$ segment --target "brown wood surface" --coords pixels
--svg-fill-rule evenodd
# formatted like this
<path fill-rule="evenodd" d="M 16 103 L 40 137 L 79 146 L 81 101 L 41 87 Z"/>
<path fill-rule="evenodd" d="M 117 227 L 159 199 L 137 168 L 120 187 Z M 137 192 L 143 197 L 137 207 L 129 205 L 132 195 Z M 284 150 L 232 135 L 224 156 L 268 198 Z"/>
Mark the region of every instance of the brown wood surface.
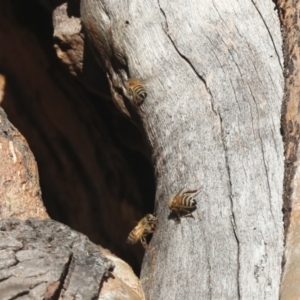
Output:
<path fill-rule="evenodd" d="M 300 9 L 300 4 L 296 1 L 277 1 L 277 4 L 282 27 L 283 37 L 283 49 L 285 64 L 285 89 L 284 100 L 282 110 L 282 123 L 285 151 L 284 194 L 283 192 L 284 205 L 285 245 L 285 255 L 283 263 L 282 281 L 281 285 L 280 296 L 281 300 L 300 299 L 300 289 L 299 285 L 300 275 L 300 259 L 299 250 L 300 240 L 299 236 L 300 224 L 300 213 L 299 166 L 299 149 L 300 127 L 299 106 L 300 102 L 299 95 L 299 87 L 300 53 L 299 42 L 300 38 L 299 33 L 299 22 L 298 17 Z"/>
<path fill-rule="evenodd" d="M 42 201 L 37 166 L 34 156 L 30 150 L 27 142 L 17 129 L 8 121 L 7 116 L 0 106 L 0 143 L 1 147 L 0 152 L 1 157 L 0 162 L 0 219 L 11 217 L 16 217 L 22 219 L 26 219 L 29 217 L 34 217 L 42 219 L 49 218 Z"/>

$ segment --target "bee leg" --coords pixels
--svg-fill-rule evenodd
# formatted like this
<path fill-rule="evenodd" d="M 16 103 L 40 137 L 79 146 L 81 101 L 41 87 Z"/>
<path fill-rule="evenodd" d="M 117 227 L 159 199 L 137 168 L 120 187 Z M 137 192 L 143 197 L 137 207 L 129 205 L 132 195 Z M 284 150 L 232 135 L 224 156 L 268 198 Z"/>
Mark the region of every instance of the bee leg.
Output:
<path fill-rule="evenodd" d="M 195 218 L 192 213 L 187 214 L 185 217 L 192 217 L 194 220 Z"/>
<path fill-rule="evenodd" d="M 181 219 L 180 212 L 178 211 L 176 212 L 178 223 L 181 223 Z"/>
<path fill-rule="evenodd" d="M 145 234 L 149 234 L 154 233 L 156 228 L 152 228 L 144 231 Z"/>
<path fill-rule="evenodd" d="M 154 226 L 152 226 L 150 231 L 148 232 L 150 233 L 154 233 L 156 229 L 156 225 Z"/>
<path fill-rule="evenodd" d="M 185 213 L 186 214 L 182 217 L 192 217 L 194 220 L 195 218 L 192 213 L 188 210 L 182 209 L 181 211 Z"/>
<path fill-rule="evenodd" d="M 140 240 L 144 248 L 147 249 L 148 247 L 145 237 L 142 237 Z"/>

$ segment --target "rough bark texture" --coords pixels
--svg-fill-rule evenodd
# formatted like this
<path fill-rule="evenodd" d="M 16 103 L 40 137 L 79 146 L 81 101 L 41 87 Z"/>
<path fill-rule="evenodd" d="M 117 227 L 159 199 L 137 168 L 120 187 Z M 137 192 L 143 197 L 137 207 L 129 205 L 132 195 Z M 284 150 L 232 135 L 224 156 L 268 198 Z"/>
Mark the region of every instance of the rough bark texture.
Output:
<path fill-rule="evenodd" d="M 300 180 L 299 155 L 300 122 L 299 109 L 299 91 L 300 50 L 299 45 L 300 38 L 299 31 L 299 21 L 298 17 L 300 9 L 300 3 L 297 1 L 278 1 L 279 16 L 282 24 L 284 43 L 285 75 L 285 91 L 283 108 L 282 113 L 282 122 L 284 134 L 285 152 L 285 158 L 284 199 L 284 203 L 286 243 L 285 251 L 284 268 L 281 287 L 281 300 L 300 299 L 300 288 L 299 284 L 300 278 L 300 238 L 299 234 L 300 228 L 300 193 L 299 184 Z"/>
<path fill-rule="evenodd" d="M 96 61 L 94 56 L 90 52 L 90 48 L 85 43 L 80 18 L 76 17 L 76 6 L 74 6 L 73 11 L 67 3 L 64 3 L 54 9 L 53 14 L 53 19 L 54 33 L 53 33 L 55 45 L 55 49 L 58 57 L 61 61 L 68 69 L 69 72 L 83 82 L 91 90 L 101 96 L 110 99 L 110 93 L 105 74 Z"/>
<path fill-rule="evenodd" d="M 9 122 L 5 113 L 1 107 L 0 109 L 0 153 L 1 157 L 0 162 L 0 219 L 11 217 L 16 217 L 22 219 L 26 219 L 29 217 L 34 217 L 43 219 L 48 218 L 46 210 L 42 202 L 38 173 L 36 162 L 31 151 L 30 150 L 26 141 L 16 128 Z"/>
<path fill-rule="evenodd" d="M 58 299 L 83 299 L 87 300 L 97 299 L 101 300 L 112 299 L 145 300 L 144 295 L 137 277 L 133 275 L 132 270 L 126 263 L 113 255 L 108 251 L 92 243 L 83 235 L 64 225 L 51 220 L 44 221 L 33 219 L 22 221 L 12 218 L 0 221 L 0 290 L 1 300 Z"/>
<path fill-rule="evenodd" d="M 0 71 L 6 78 L 6 86 L 3 100 L 1 104 L 11 121 L 26 138 L 37 161 L 39 169 L 43 201 L 51 218 L 66 224 L 72 228 L 86 234 L 92 241 L 109 249 L 132 265 L 136 272 L 139 272 L 144 250 L 141 246 L 131 247 L 125 244 L 128 233 L 143 214 L 153 207 L 154 195 L 153 171 L 149 162 L 139 153 L 128 148 L 122 144 L 116 135 L 117 128 L 122 128 L 121 134 L 134 128 L 128 120 L 118 118 L 116 126 L 113 117 L 119 112 L 113 105 L 90 93 L 61 66 L 53 49 L 53 28 L 51 27 L 52 17 L 33 5 L 34 1 L 8 1 L 1 1 L 0 18 Z M 74 56 L 80 57 L 83 46 L 76 44 Z M 66 31 L 60 35 L 72 42 L 80 41 L 80 36 L 73 41 Z M 59 29 L 63 29 L 58 20 L 55 40 L 58 46 Z M 99 78 L 97 83 L 100 90 L 108 84 Z M 75 68 L 81 81 L 80 66 Z M 0 164 L 12 162 L 12 158 L 0 162 Z M 65 42 L 63 49 L 70 49 Z M 30 159 L 23 162 L 31 164 Z M 33 179 L 35 170 L 32 169 Z M 22 206 L 27 203 L 22 201 Z M 7 154 L 11 154 L 9 148 Z M 3 167 L 0 171 L 2 175 Z"/>
<path fill-rule="evenodd" d="M 152 146 L 157 181 L 156 208 L 159 223 L 144 260 L 141 278 L 147 299 L 278 299 L 283 247 L 282 200 L 283 165 L 283 149 L 280 131 L 280 114 L 283 91 L 283 74 L 280 27 L 272 1 L 190 1 L 176 0 L 170 5 L 168 1 L 116 1 L 81 0 L 81 17 L 87 33 L 97 52 L 97 56 L 109 78 L 115 103 L 127 115 L 139 114 Z M 194 213 L 195 219 L 185 217 L 179 225 L 169 218 L 168 199 L 184 187 L 201 190 L 198 197 L 198 208 Z M 124 82 L 129 76 L 146 80 L 148 97 L 139 109 L 127 101 L 128 94 Z"/>
<path fill-rule="evenodd" d="M 21 219 L 26 219 L 30 217 L 34 217 L 42 219 L 49 218 L 42 201 L 38 173 L 37 165 L 32 153 L 29 148 L 27 142 L 15 127 L 9 122 L 5 113 L 1 107 L 0 108 L 0 189 L 0 219 L 12 217 L 17 217 Z M 6 81 L 5 76 L 0 74 L 0 103 L 3 101 Z"/>
<path fill-rule="evenodd" d="M 40 221 L 32 219 L 26 221 L 22 221 L 11 219 L 0 222 L 0 234 L 1 238 L 0 253 L 1 268 L 0 273 L 0 292 L 2 300 L 15 299 L 95 299 L 98 295 L 103 281 L 110 276 L 114 268 L 113 263 L 107 259 L 99 252 L 99 247 L 91 243 L 85 236 L 78 233 L 63 225 L 51 220 L 47 221 Z"/>

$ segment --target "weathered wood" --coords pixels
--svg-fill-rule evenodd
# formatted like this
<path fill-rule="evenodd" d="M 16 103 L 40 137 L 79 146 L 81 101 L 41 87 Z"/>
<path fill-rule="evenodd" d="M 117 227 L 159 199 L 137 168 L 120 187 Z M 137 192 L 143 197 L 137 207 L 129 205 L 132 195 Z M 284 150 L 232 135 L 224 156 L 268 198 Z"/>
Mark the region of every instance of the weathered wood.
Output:
<path fill-rule="evenodd" d="M 284 42 L 285 76 L 285 91 L 282 115 L 282 124 L 284 135 L 285 157 L 284 198 L 284 215 L 286 239 L 284 266 L 280 294 L 281 300 L 300 299 L 300 288 L 299 284 L 300 276 L 300 259 L 299 250 L 300 240 L 299 236 L 300 224 L 300 206 L 299 173 L 300 175 L 299 160 L 300 125 L 299 106 L 300 102 L 299 97 L 299 72 L 300 68 L 299 25 L 298 17 L 300 9 L 300 3 L 293 1 L 278 1 L 279 14 L 282 25 Z"/>
<path fill-rule="evenodd" d="M 43 221 L 35 219 L 23 221 L 11 218 L 0 221 L 0 290 L 1 300 L 19 299 L 26 300 L 33 299 L 37 300 L 42 299 L 113 299 L 111 297 L 121 297 L 122 299 L 145 300 L 139 281 L 130 268 L 125 262 L 113 255 L 108 251 L 92 243 L 83 235 L 64 225 L 51 220 Z"/>
<path fill-rule="evenodd" d="M 129 77 L 145 79 L 148 96 L 141 108 L 135 108 L 142 120 L 152 146 L 157 181 L 156 210 L 158 226 L 145 257 L 141 276 L 147 299 L 274 299 L 278 298 L 283 247 L 282 200 L 283 162 L 283 149 L 280 131 L 280 113 L 283 90 L 283 75 L 280 28 L 272 1 L 209 1 L 205 2 L 176 0 L 171 4 L 167 1 L 116 1 L 81 0 L 81 17 L 88 36 L 97 50 L 97 57 L 109 77 L 114 99 L 120 109 L 127 114 L 134 109 L 134 104 L 130 105 L 124 96 L 128 96 L 124 82 Z M 198 199 L 198 209 L 193 213 L 196 219 L 186 218 L 179 224 L 169 219 L 168 199 L 184 187 L 195 189 L 201 187 Z"/>
<path fill-rule="evenodd" d="M 21 299 L 95 299 L 98 295 L 103 281 L 110 276 L 114 268 L 114 264 L 110 261 L 99 251 L 99 247 L 93 244 L 83 235 L 72 230 L 68 227 L 51 220 L 43 221 L 32 219 L 26 221 L 22 221 L 15 219 L 0 220 L 0 259 L 1 263 L 0 276 L 0 291 L 1 299 Z"/>
<path fill-rule="evenodd" d="M 53 33 L 55 45 L 54 45 L 58 57 L 72 75 L 75 76 L 85 84 L 85 86 L 102 97 L 110 99 L 110 92 L 106 76 L 104 72 L 97 63 L 94 56 L 90 54 L 91 50 L 89 45 L 85 42 L 80 18 L 74 16 L 74 14 L 67 3 L 63 3 L 55 8 L 53 12 L 53 21 L 54 33 Z M 79 9 L 79 2 L 78 4 L 78 11 Z"/>

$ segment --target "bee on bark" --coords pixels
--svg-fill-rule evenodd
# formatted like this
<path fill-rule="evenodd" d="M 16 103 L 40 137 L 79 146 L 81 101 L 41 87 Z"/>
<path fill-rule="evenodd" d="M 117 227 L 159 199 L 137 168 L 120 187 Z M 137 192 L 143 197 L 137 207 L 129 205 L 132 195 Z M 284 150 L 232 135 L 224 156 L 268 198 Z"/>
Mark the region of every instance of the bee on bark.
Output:
<path fill-rule="evenodd" d="M 132 96 L 134 102 L 139 106 L 143 103 L 147 96 L 147 92 L 144 86 L 140 80 L 133 78 L 132 78 L 126 81 L 126 87 L 130 96 Z"/>
<path fill-rule="evenodd" d="M 193 212 L 196 208 L 197 203 L 195 199 L 194 198 L 199 191 L 200 190 L 194 190 L 183 192 L 184 189 L 181 189 L 175 196 L 171 197 L 168 203 L 170 210 L 176 214 L 179 222 L 180 222 L 182 213 L 185 217 L 189 216 L 193 218 L 195 217 L 192 214 L 192 210 Z"/>
<path fill-rule="evenodd" d="M 139 239 L 146 250 L 147 247 L 146 236 L 151 233 L 155 232 L 157 222 L 157 218 L 151 214 L 147 214 L 140 220 L 135 228 L 130 232 L 128 237 L 127 239 L 127 243 L 131 244 L 135 244 Z"/>

